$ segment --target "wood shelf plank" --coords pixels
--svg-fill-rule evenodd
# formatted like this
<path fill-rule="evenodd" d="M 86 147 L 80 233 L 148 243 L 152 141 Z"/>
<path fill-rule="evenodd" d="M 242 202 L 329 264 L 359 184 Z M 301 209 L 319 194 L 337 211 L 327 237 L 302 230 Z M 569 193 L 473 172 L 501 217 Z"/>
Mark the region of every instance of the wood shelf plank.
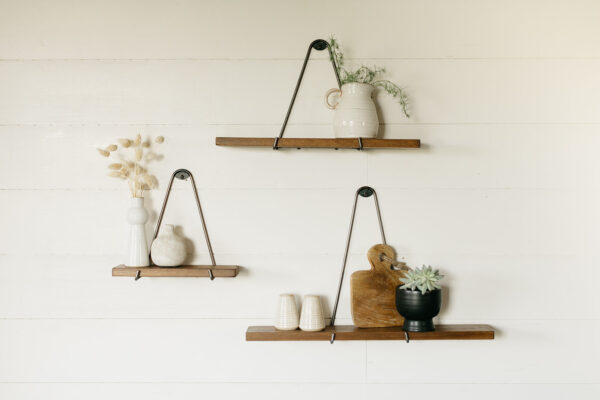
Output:
<path fill-rule="evenodd" d="M 209 277 L 209 269 L 212 270 L 214 277 L 225 278 L 237 277 L 239 270 L 239 266 L 227 266 L 219 265 L 215 266 L 209 265 L 187 265 L 176 267 L 159 267 L 155 266 L 145 267 L 128 267 L 124 265 L 120 265 L 112 269 L 112 276 L 123 277 L 136 277 L 139 270 L 140 272 L 139 277 Z"/>
<path fill-rule="evenodd" d="M 330 341 L 333 332 L 336 340 L 405 340 L 406 336 L 401 327 L 369 328 L 358 328 L 352 325 L 340 325 L 335 327 L 327 326 L 325 330 L 318 332 L 306 332 L 301 330 L 287 331 L 281 331 L 271 326 L 249 326 L 246 333 L 246 341 Z M 494 339 L 495 333 L 494 329 L 488 325 L 462 325 L 436 325 L 436 330 L 432 332 L 408 332 L 409 340 L 489 340 Z"/>
<path fill-rule="evenodd" d="M 347 149 L 358 149 L 360 145 L 358 138 L 281 138 L 278 142 L 278 148 L 324 148 Z M 380 139 L 362 138 L 363 149 L 420 148 L 420 139 Z M 216 145 L 221 146 L 269 147 L 273 146 L 275 138 L 273 137 L 260 138 L 252 137 L 216 137 Z"/>

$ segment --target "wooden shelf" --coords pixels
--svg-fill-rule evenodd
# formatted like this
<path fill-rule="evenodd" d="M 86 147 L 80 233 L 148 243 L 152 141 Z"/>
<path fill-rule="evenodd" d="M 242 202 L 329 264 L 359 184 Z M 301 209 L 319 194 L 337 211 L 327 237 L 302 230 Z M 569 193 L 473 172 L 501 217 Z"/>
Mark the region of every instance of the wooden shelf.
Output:
<path fill-rule="evenodd" d="M 124 265 L 120 265 L 112 269 L 112 276 L 125 277 L 138 277 L 138 271 L 140 271 L 139 277 L 209 277 L 209 270 L 212 270 L 214 278 L 231 278 L 236 277 L 239 271 L 239 266 L 224 266 L 220 265 L 216 266 L 206 265 L 188 265 L 176 267 L 159 267 L 155 266 L 147 267 L 128 267 Z"/>
<path fill-rule="evenodd" d="M 316 332 L 307 332 L 299 330 L 289 331 L 280 331 L 271 326 L 250 326 L 246 332 L 246 341 L 330 341 L 333 333 L 335 333 L 335 340 L 406 340 L 406 336 L 401 327 L 369 328 L 358 328 L 352 325 L 327 326 L 324 331 Z M 436 325 L 436 330 L 432 332 L 408 332 L 409 340 L 489 340 L 494 339 L 494 329 L 488 325 Z"/>
<path fill-rule="evenodd" d="M 360 149 L 360 142 L 358 138 L 344 138 L 340 139 L 330 138 L 281 138 L 278 142 L 278 148 L 323 148 L 346 149 Z M 420 139 L 376 139 L 362 138 L 362 149 L 420 148 Z M 258 138 L 236 137 L 216 137 L 216 145 L 221 146 L 269 147 L 273 147 L 275 137 Z"/>

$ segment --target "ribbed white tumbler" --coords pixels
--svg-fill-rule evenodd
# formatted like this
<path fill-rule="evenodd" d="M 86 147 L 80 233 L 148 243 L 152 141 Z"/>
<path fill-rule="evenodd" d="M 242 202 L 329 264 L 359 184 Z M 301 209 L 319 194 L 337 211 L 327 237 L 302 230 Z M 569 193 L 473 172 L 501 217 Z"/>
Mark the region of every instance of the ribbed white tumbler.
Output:
<path fill-rule="evenodd" d="M 294 330 L 298 328 L 299 324 L 298 310 L 296 305 L 295 296 L 291 294 L 281 294 L 279 298 L 279 302 L 277 311 L 275 319 L 275 328 L 279 330 Z"/>
<path fill-rule="evenodd" d="M 305 295 L 304 297 L 300 321 L 300 329 L 304 331 L 322 331 L 325 327 L 325 321 L 319 296 L 315 295 Z"/>

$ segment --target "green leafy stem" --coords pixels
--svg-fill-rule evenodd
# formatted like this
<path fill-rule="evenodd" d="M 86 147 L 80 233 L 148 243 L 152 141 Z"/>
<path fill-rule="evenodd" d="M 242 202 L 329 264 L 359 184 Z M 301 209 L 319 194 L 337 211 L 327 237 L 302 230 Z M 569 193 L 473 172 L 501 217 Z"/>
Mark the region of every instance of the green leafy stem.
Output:
<path fill-rule="evenodd" d="M 346 83 L 358 83 L 369 84 L 375 87 L 380 88 L 386 92 L 394 98 L 398 100 L 402 108 L 404 114 L 408 119 L 410 116 L 408 110 L 408 97 L 403 89 L 396 84 L 386 79 L 380 79 L 386 71 L 385 68 L 375 66 L 371 68 L 364 65 L 355 70 L 348 70 L 345 66 L 345 60 L 338 41 L 332 36 L 329 43 L 332 51 L 332 57 L 342 85 Z"/>

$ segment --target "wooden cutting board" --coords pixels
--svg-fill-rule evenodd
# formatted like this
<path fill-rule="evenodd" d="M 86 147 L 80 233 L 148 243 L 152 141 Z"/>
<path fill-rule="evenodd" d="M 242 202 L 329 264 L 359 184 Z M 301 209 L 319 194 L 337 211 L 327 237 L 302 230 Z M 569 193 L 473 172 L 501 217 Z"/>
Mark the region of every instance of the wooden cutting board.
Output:
<path fill-rule="evenodd" d="M 354 325 L 360 328 L 401 326 L 405 319 L 396 311 L 395 300 L 396 287 L 402 283 L 398 279 L 405 276 L 402 271 L 392 270 L 390 261 L 381 260 L 380 255 L 384 254 L 390 259 L 395 261 L 396 253 L 390 246 L 379 244 L 369 248 L 367 257 L 372 267 L 371 270 L 357 271 L 352 274 L 350 279 L 351 297 L 351 311 Z"/>

